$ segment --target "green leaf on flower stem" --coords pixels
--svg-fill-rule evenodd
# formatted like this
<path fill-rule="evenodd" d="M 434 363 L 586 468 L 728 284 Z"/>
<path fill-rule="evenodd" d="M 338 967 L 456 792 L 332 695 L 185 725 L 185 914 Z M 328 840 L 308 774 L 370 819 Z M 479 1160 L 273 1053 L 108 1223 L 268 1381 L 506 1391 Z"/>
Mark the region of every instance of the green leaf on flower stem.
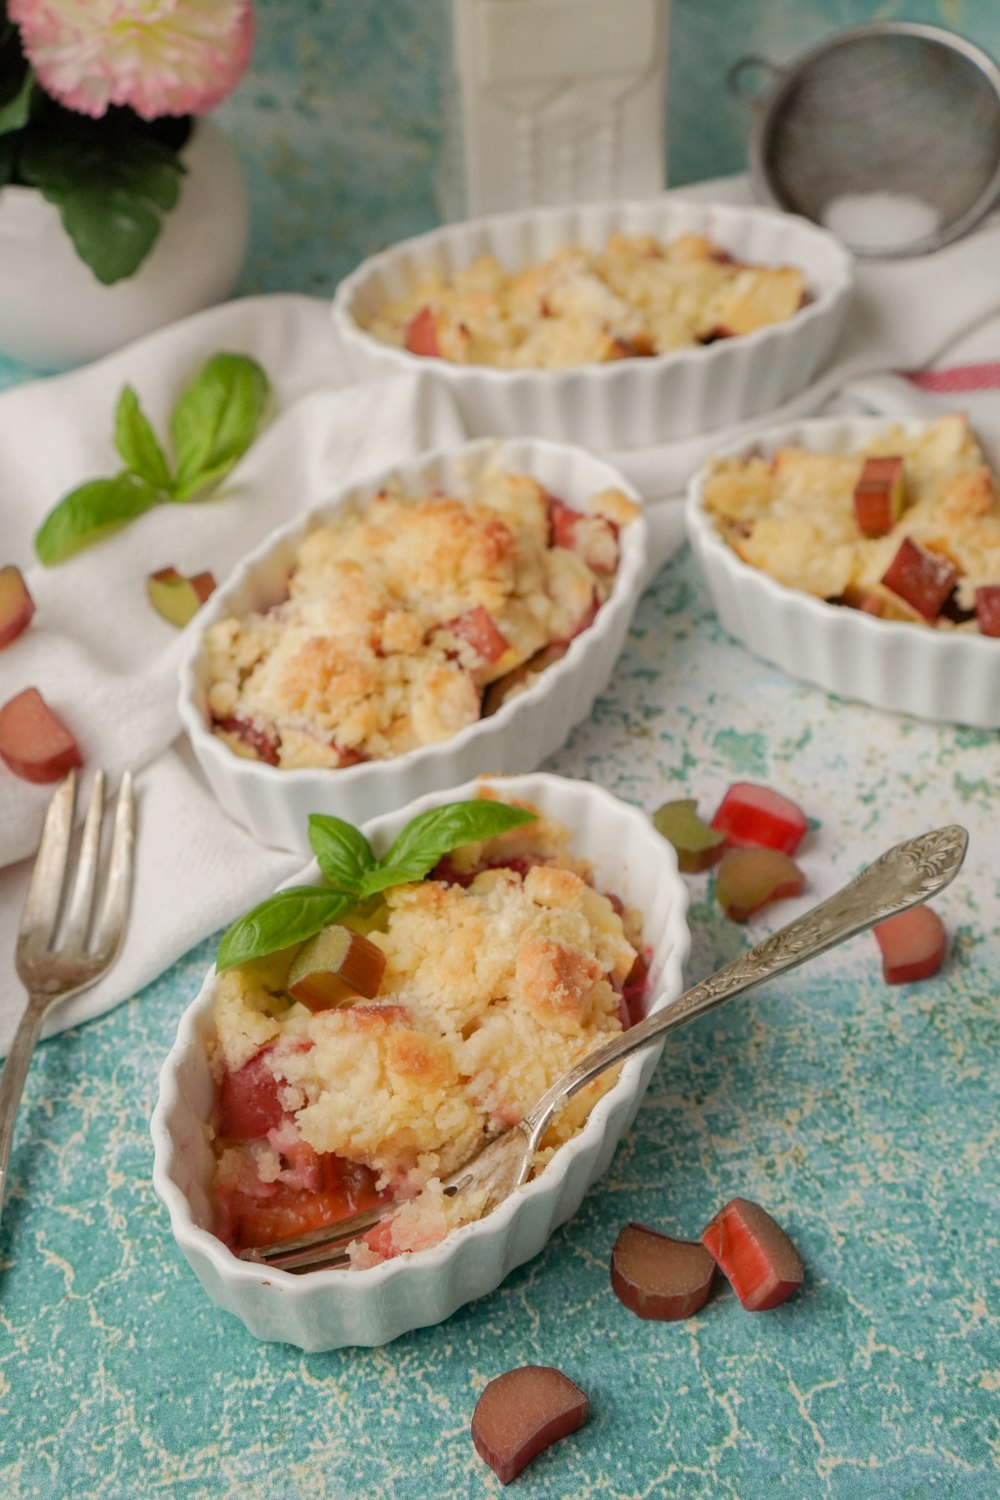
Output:
<path fill-rule="evenodd" d="M 355 897 L 320 887 L 293 887 L 268 898 L 231 925 L 221 940 L 215 966 L 220 971 L 299 943 L 313 936 L 356 904 Z"/>
<path fill-rule="evenodd" d="M 20 170 L 25 182 L 38 188 L 46 199 L 57 206 L 77 253 L 106 286 L 133 274 L 148 253 L 161 229 L 160 215 L 176 205 L 183 166 L 175 152 L 147 136 L 121 131 L 98 131 L 81 120 L 71 135 L 60 114 L 50 128 L 25 141 L 20 154 Z"/>
<path fill-rule="evenodd" d="M 27 124 L 34 90 L 34 76 L 29 67 L 25 72 L 18 87 L 12 93 L 6 88 L 0 86 L 0 136 L 20 130 Z M 4 51 L 0 48 L 0 61 Z"/>
<path fill-rule="evenodd" d="M 141 476 L 124 472 L 112 478 L 89 481 L 66 495 L 48 515 L 36 535 L 34 544 L 37 555 L 43 564 L 50 566 L 63 561 L 160 503 L 158 493 Z"/>
<path fill-rule="evenodd" d="M 127 468 L 144 479 L 155 488 L 168 491 L 171 483 L 167 462 L 152 427 L 141 408 L 137 393 L 127 384 L 120 394 L 115 419 L 115 445 Z"/>
<path fill-rule="evenodd" d="M 256 435 L 270 392 L 268 377 L 258 363 L 245 355 L 220 353 L 208 361 L 179 400 L 170 419 L 176 462 L 173 493 L 177 501 L 188 500 L 211 484 L 217 484 L 247 450 Z"/>

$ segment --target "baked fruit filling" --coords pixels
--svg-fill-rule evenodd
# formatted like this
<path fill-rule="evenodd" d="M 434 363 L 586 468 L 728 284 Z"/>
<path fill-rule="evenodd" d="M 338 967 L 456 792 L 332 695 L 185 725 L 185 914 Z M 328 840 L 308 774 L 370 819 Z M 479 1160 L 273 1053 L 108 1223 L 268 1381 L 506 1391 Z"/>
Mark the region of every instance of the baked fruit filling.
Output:
<path fill-rule="evenodd" d="M 209 1049 L 216 1090 L 214 1117 L 216 1233 L 236 1251 L 335 1223 L 381 1199 L 406 1200 L 400 1211 L 350 1248 L 357 1268 L 437 1243 L 460 1221 L 461 1203 L 443 1195 L 440 1181 L 474 1155 L 489 1137 L 515 1124 L 559 1076 L 595 1047 L 643 1015 L 647 984 L 639 916 L 593 886 L 589 867 L 570 853 L 568 830 L 540 815 L 534 821 L 446 854 L 426 879 L 392 887 L 338 919 L 336 933 L 227 970 L 220 975 Z M 571 1099 L 552 1125 L 535 1162 L 536 1172 L 579 1128 L 618 1074 L 613 1069 Z M 316 954 L 296 963 L 309 947 L 331 955 L 339 984 L 326 995 L 314 985 L 303 1001 L 291 993 L 305 971 L 313 980 L 323 961 Z M 361 979 L 362 994 L 343 984 L 349 970 Z"/>
<path fill-rule="evenodd" d="M 223 619 L 205 633 L 209 678 L 207 705 L 214 731 L 238 754 L 279 767 L 341 767 L 391 757 L 448 739 L 528 687 L 590 625 L 611 591 L 619 561 L 619 533 L 637 515 L 637 507 L 617 489 L 596 494 L 585 512 L 568 506 L 528 476 L 492 469 L 482 475 L 469 499 L 439 493 L 416 498 L 391 484 L 362 511 L 315 528 L 299 546 L 285 596 L 261 613 Z"/>
<path fill-rule="evenodd" d="M 585 364 L 662 354 L 743 335 L 790 318 L 810 299 L 805 280 L 798 268 L 741 263 L 705 237 L 689 234 L 664 243 L 650 235 L 614 233 L 602 250 L 566 246 L 544 261 L 511 274 L 493 257 L 485 254 L 449 278 L 429 276 L 407 295 L 381 307 L 366 329 L 376 338 L 418 354 L 464 364 L 514 368 L 563 369 Z"/>
<path fill-rule="evenodd" d="M 744 561 L 793 589 L 882 618 L 941 629 L 1000 635 L 1000 494 L 998 484 L 964 415 L 951 413 L 913 433 L 894 425 L 854 452 L 817 453 L 798 448 L 781 449 L 771 459 L 759 455 L 716 462 L 704 484 L 704 505 L 723 538 Z"/>

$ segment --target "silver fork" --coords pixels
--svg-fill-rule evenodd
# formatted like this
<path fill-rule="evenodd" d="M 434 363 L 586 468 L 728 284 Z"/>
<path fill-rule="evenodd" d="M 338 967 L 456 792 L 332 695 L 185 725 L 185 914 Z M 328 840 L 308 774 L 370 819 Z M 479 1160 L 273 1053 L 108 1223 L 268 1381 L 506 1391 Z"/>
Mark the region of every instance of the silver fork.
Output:
<path fill-rule="evenodd" d="M 482 1218 L 527 1180 L 535 1154 L 548 1127 L 565 1102 L 604 1070 L 733 997 L 812 958 L 889 917 L 930 899 L 955 877 L 964 858 L 969 838 L 965 829 L 953 824 L 891 847 L 838 892 L 681 995 L 666 1010 L 655 1013 L 596 1049 L 557 1080 L 518 1124 L 493 1139 L 443 1185 L 448 1196 L 463 1195 L 462 1217 Z M 347 1245 L 399 1208 L 399 1203 L 386 1203 L 326 1228 L 240 1253 L 242 1259 L 294 1272 L 348 1265 Z"/>
<path fill-rule="evenodd" d="M 95 777 L 84 826 L 75 881 L 69 894 L 68 869 L 76 786 L 76 775 L 72 771 L 54 795 L 48 809 L 20 927 L 16 951 L 16 969 L 29 997 L 0 1078 L 0 1214 L 2 1210 L 16 1115 L 30 1061 L 47 1013 L 56 1005 L 90 987 L 108 971 L 117 956 L 125 932 L 131 897 L 135 815 L 131 773 L 124 774 L 118 798 L 103 905 L 91 934 L 91 920 L 98 879 L 104 799 L 104 774 L 100 770 Z M 65 893 L 67 900 L 65 919 L 59 924 Z"/>

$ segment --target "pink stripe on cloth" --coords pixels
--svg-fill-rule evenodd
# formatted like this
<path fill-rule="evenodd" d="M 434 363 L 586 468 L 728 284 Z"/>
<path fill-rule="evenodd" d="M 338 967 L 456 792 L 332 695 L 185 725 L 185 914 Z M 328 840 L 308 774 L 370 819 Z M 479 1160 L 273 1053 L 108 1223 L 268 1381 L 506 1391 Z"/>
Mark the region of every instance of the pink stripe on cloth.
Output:
<path fill-rule="evenodd" d="M 902 372 L 908 380 L 922 390 L 945 394 L 1000 389 L 1000 362 L 993 362 L 958 366 L 947 369 L 923 371 L 910 371 Z"/>

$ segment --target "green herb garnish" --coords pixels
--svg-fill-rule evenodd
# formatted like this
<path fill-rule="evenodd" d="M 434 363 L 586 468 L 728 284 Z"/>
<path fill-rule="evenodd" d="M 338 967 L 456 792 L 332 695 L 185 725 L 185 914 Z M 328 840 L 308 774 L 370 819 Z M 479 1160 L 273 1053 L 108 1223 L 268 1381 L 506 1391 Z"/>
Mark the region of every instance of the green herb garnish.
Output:
<path fill-rule="evenodd" d="M 220 353 L 209 360 L 177 401 L 169 421 L 175 457 L 173 470 L 133 389 L 126 385 L 119 398 L 115 418 L 115 446 L 126 467 L 116 476 L 88 481 L 67 494 L 49 514 L 35 536 L 35 549 L 42 563 L 53 566 L 112 533 L 156 505 L 205 498 L 245 453 L 257 434 L 270 390 L 266 374 L 254 360 L 244 355 Z"/>
<path fill-rule="evenodd" d="M 314 814 L 309 817 L 309 840 L 324 879 L 324 886 L 294 887 L 271 896 L 235 922 L 222 937 L 216 962 L 219 971 L 277 952 L 309 938 L 359 904 L 390 887 L 420 880 L 429 873 L 443 856 L 461 846 L 485 840 L 535 819 L 534 813 L 486 798 L 442 805 L 415 817 L 407 824 L 385 855 L 377 859 L 363 834 L 352 825 L 334 816 Z"/>

